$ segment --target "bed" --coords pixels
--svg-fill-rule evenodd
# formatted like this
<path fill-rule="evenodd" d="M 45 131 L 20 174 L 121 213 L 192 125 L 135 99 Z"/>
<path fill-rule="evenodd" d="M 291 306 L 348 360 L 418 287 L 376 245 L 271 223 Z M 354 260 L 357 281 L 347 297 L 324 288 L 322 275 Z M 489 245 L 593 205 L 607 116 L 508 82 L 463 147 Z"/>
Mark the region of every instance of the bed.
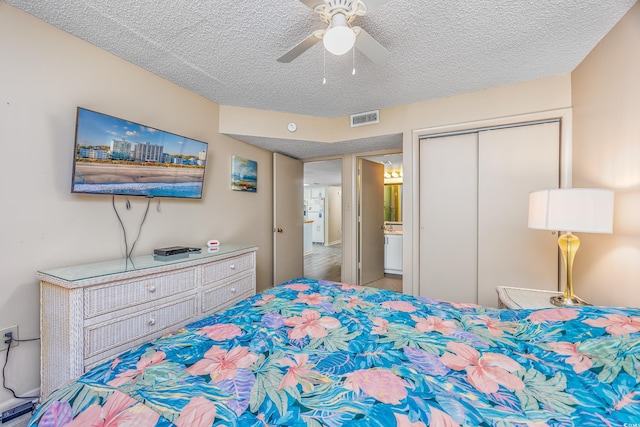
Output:
<path fill-rule="evenodd" d="M 640 309 L 590 307 L 535 310 L 505 310 L 440 301 L 343 283 L 296 279 L 240 302 L 228 309 L 124 353 L 53 392 L 36 411 L 29 425 L 53 426 L 134 425 L 138 427 L 155 426 L 427 426 L 640 426 Z"/>

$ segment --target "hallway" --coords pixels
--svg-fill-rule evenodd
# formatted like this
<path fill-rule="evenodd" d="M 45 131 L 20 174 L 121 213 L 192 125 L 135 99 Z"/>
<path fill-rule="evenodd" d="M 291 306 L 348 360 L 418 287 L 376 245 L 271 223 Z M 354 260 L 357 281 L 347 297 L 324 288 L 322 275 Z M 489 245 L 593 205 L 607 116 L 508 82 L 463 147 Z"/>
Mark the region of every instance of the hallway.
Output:
<path fill-rule="evenodd" d="M 313 279 L 341 282 L 342 243 L 327 246 L 320 244 L 313 244 L 313 252 L 304 256 L 304 276 Z M 385 277 L 377 281 L 367 284 L 367 286 L 399 292 L 402 292 L 402 275 L 385 274 Z"/>

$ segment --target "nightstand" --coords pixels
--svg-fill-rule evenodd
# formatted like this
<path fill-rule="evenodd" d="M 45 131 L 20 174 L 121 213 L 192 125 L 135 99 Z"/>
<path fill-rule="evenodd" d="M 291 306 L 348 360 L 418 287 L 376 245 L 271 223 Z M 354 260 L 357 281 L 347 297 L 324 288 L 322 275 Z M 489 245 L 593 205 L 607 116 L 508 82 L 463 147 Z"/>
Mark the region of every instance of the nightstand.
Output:
<path fill-rule="evenodd" d="M 550 297 L 563 294 L 562 292 L 523 288 L 499 286 L 495 288 L 498 295 L 498 308 L 519 309 L 559 308 L 550 302 Z"/>

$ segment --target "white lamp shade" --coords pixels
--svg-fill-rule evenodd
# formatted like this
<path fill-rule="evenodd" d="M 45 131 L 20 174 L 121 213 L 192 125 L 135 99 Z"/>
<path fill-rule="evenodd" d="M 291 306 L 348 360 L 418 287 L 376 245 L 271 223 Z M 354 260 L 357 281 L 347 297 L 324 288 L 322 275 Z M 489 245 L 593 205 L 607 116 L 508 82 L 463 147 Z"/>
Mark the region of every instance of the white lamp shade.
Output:
<path fill-rule="evenodd" d="M 346 53 L 351 49 L 352 49 L 355 43 L 356 36 L 353 30 L 347 25 L 346 18 L 343 14 L 338 13 L 332 17 L 332 27 L 326 31 L 323 37 L 323 44 L 326 50 L 335 55 L 342 55 Z"/>
<path fill-rule="evenodd" d="M 534 229 L 577 232 L 600 233 L 612 233 L 614 195 L 613 191 L 602 189 L 573 188 L 569 189 L 551 189 L 538 191 L 530 193 L 528 227 Z"/>

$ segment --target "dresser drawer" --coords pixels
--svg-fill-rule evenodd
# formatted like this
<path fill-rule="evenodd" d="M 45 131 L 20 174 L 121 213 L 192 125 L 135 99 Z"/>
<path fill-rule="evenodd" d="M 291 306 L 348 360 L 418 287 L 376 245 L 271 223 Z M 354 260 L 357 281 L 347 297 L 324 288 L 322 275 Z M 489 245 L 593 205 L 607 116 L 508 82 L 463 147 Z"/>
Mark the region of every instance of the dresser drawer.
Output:
<path fill-rule="evenodd" d="M 213 286 L 208 288 L 203 289 L 202 296 L 202 312 L 205 313 L 221 309 L 242 298 L 251 295 L 255 294 L 255 282 L 253 274 L 244 276 L 218 287 Z"/>
<path fill-rule="evenodd" d="M 87 359 L 118 347 L 131 348 L 131 342 L 137 338 L 149 336 L 166 328 L 185 323 L 197 314 L 197 296 L 193 295 L 189 298 L 142 311 L 128 316 L 124 316 L 110 321 L 97 324 L 84 329 L 84 357 Z"/>
<path fill-rule="evenodd" d="M 243 254 L 245 255 L 238 256 L 204 266 L 203 271 L 203 284 L 210 284 L 239 273 L 252 269 L 254 266 L 254 254 Z"/>
<path fill-rule="evenodd" d="M 190 268 L 171 273 L 159 275 L 153 275 L 140 279 L 129 281 L 116 282 L 106 285 L 87 288 L 84 293 L 84 317 L 87 319 L 122 308 L 139 305 L 146 302 L 155 300 L 196 288 L 196 268 Z"/>

